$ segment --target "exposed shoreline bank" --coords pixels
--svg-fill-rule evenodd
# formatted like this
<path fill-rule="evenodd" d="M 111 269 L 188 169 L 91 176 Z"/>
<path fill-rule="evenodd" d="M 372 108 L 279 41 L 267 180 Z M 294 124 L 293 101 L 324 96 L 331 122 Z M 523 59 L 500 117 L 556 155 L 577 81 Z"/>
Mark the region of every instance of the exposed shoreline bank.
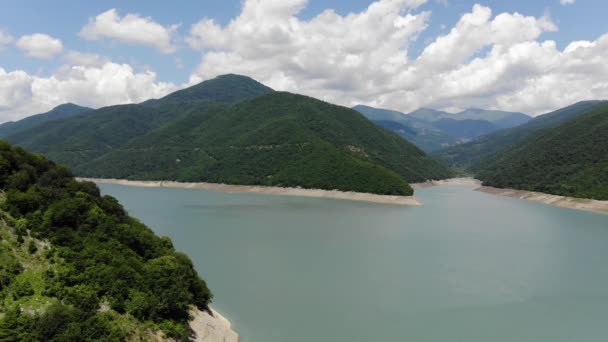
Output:
<path fill-rule="evenodd" d="M 198 342 L 238 342 L 239 336 L 233 329 L 232 331 L 231 323 L 224 317 L 213 309 L 210 309 L 213 315 L 211 315 L 207 312 L 196 309 L 191 312 L 193 318 L 190 322 L 190 326 L 196 335 L 193 341 Z"/>
<path fill-rule="evenodd" d="M 604 201 L 589 199 L 568 197 L 524 190 L 506 189 L 483 186 L 475 190 L 481 192 L 520 199 L 538 202 L 555 206 L 599 213 L 608 214 L 608 201 Z"/>
<path fill-rule="evenodd" d="M 459 178 L 453 178 L 442 180 L 433 180 L 421 183 L 411 183 L 410 186 L 414 189 L 422 189 L 436 186 L 449 185 L 467 185 L 480 186 L 483 184 L 479 180 L 469 177 L 463 177 Z"/>
<path fill-rule="evenodd" d="M 83 178 L 76 178 L 81 181 L 90 181 L 95 183 L 112 184 L 141 187 L 164 187 L 188 189 L 199 189 L 230 193 L 256 193 L 274 195 L 323 198 L 358 201 L 386 204 L 401 205 L 412 205 L 416 206 L 422 204 L 415 196 L 408 196 L 378 195 L 376 194 L 331 190 L 292 188 L 261 186 L 237 185 L 210 183 L 192 183 L 168 181 L 136 181 L 117 179 Z"/>

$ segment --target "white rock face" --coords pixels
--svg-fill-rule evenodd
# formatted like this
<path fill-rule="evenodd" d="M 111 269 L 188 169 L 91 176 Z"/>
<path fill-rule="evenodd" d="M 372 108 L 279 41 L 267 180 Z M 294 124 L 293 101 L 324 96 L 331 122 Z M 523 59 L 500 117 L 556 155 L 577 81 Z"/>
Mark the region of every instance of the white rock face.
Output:
<path fill-rule="evenodd" d="M 213 316 L 206 312 L 201 311 L 197 309 L 191 312 L 193 319 L 190 323 L 191 328 L 195 331 L 196 335 L 194 341 L 199 342 L 238 342 L 239 339 L 238 334 L 231 329 L 231 324 L 228 320 L 212 309 Z"/>

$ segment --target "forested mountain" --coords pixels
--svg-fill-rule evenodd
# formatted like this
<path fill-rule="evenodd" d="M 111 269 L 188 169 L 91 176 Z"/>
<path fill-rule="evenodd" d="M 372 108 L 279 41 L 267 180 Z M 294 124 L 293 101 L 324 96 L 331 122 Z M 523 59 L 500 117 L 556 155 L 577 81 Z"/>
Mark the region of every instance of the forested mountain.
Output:
<path fill-rule="evenodd" d="M 476 173 L 478 178 L 486 185 L 504 188 L 514 188 L 568 196 L 608 200 L 608 103 L 597 105 L 589 111 L 554 127 L 538 130 L 526 137 L 480 164 Z M 556 112 L 559 118 L 546 116 L 536 123 L 536 127 L 552 124 L 575 115 L 573 109 L 589 108 L 590 103 L 577 104 L 569 109 Z"/>
<path fill-rule="evenodd" d="M 54 108 L 50 111 L 45 113 L 30 116 L 19 121 L 13 122 L 7 122 L 0 125 L 0 139 L 16 133 L 20 131 L 52 120 L 70 117 L 79 114 L 94 110 L 93 109 L 76 105 L 75 104 L 67 103 Z"/>
<path fill-rule="evenodd" d="M 373 124 L 356 111 L 299 95 L 276 92 L 247 77 L 227 75 L 140 105 L 127 105 L 107 107 L 86 114 L 49 122 L 8 137 L 11 142 L 32 149 L 72 168 L 78 176 L 148 180 L 202 181 L 241 184 L 288 186 L 406 195 L 413 193 L 407 182 L 450 177 L 450 171 L 398 136 Z"/>
<path fill-rule="evenodd" d="M 469 141 L 480 136 L 505 128 L 517 126 L 528 121 L 530 117 L 524 114 L 520 113 L 475 109 L 470 109 L 454 114 L 428 108 L 421 108 L 408 114 L 395 111 L 359 105 L 352 108 L 364 114 L 369 119 L 382 126 L 399 134 L 425 151 L 430 152 Z"/>
<path fill-rule="evenodd" d="M 207 101 L 227 103 L 237 102 L 253 98 L 273 92 L 272 89 L 248 77 L 232 74 L 228 74 L 211 79 L 185 89 L 177 91 L 157 100 L 150 100 L 143 103 L 144 105 L 155 106 L 166 104 L 182 103 L 196 101 Z"/>
<path fill-rule="evenodd" d="M 535 117 L 527 123 L 513 128 L 498 131 L 478 138 L 470 142 L 440 150 L 433 153 L 434 156 L 440 159 L 449 165 L 455 167 L 475 170 L 483 161 L 496 155 L 499 155 L 513 146 L 531 137 L 541 130 L 556 127 L 570 120 L 586 113 L 593 109 L 606 104 L 606 101 L 584 101 L 558 110 L 553 112 Z"/>
<path fill-rule="evenodd" d="M 154 332 L 161 331 L 179 341 L 189 340 L 191 333 L 188 323 L 191 308 L 207 309 L 212 296 L 204 281 L 198 276 L 188 256 L 175 251 L 169 238 L 160 238 L 136 219 L 130 217 L 115 198 L 101 195 L 95 183 L 77 182 L 66 168 L 57 166 L 51 161 L 0 140 L 0 298 L 0 341 L 100 341 L 149 340 Z"/>

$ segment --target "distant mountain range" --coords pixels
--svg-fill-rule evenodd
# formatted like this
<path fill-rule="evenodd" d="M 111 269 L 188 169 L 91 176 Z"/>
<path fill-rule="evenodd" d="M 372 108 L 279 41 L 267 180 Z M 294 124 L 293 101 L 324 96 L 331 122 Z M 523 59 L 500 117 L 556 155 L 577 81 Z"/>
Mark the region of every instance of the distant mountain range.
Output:
<path fill-rule="evenodd" d="M 21 128 L 11 132 L 8 127 L 4 137 L 11 142 L 41 153 L 58 162 L 68 165 L 78 176 L 148 180 L 201 181 L 234 184 L 265 185 L 328 189 L 386 194 L 408 195 L 413 192 L 407 183 L 450 177 L 451 171 L 399 136 L 373 124 L 357 111 L 300 95 L 274 91 L 251 78 L 235 75 L 224 75 L 163 97 L 140 104 L 112 106 L 94 110 L 85 110 L 58 118 L 51 112 L 37 116 L 39 122 L 17 123 Z"/>
<path fill-rule="evenodd" d="M 422 108 L 408 114 L 389 110 L 359 105 L 352 108 L 358 111 L 377 124 L 395 132 L 424 150 L 430 152 L 469 141 L 480 136 L 494 132 L 501 129 L 513 127 L 523 124 L 532 118 L 522 113 L 477 109 L 470 109 L 454 114 L 428 108 Z"/>

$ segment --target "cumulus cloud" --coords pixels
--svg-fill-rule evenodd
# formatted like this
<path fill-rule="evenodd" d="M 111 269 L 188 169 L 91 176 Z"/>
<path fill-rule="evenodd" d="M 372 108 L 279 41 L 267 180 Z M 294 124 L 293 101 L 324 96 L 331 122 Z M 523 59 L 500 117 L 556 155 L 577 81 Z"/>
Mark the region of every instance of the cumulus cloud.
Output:
<path fill-rule="evenodd" d="M 102 56 L 98 54 L 90 53 L 86 53 L 75 51 L 69 51 L 64 55 L 64 59 L 71 65 L 82 66 L 101 66 L 110 61 L 107 57 Z"/>
<path fill-rule="evenodd" d="M 328 9 L 309 21 L 301 20 L 296 16 L 306 4 L 307 0 L 248 0 L 243 3 L 242 13 L 223 28 L 211 19 L 204 19 L 192 26 L 188 43 L 194 48 L 207 50 L 204 54 L 193 79 L 203 79 L 229 72 L 248 74 L 278 89 L 302 92 L 331 101 L 345 102 L 345 92 L 355 99 L 380 94 L 390 77 L 407 66 L 408 60 L 407 44 L 426 28 L 430 13 L 424 12 L 414 15 L 409 12 L 424 3 L 424 0 L 384 0 L 373 3 L 363 12 L 342 16 Z"/>
<path fill-rule="evenodd" d="M 201 62 L 191 78 L 193 82 L 230 72 L 247 74 L 277 89 L 298 92 L 346 105 L 361 103 L 408 111 L 421 106 L 429 106 L 445 109 L 460 109 L 473 106 L 493 109 L 516 110 L 537 114 L 584 99 L 608 97 L 606 85 L 608 58 L 605 35 L 594 41 L 573 43 L 561 52 L 554 42 L 541 40 L 544 33 L 559 30 L 548 16 L 536 17 L 515 13 L 501 13 L 494 15 L 488 6 L 475 5 L 469 13 L 465 13 L 450 31 L 431 41 L 418 56 L 411 56 L 409 46 L 427 26 L 430 13 L 416 10 L 425 0 L 378 0 L 361 12 L 342 16 L 329 9 L 309 20 L 301 20 L 297 15 L 307 4 L 307 0 L 244 0 L 241 14 L 224 26 L 207 17 L 192 26 L 187 41 L 192 48 L 202 50 Z"/>
<path fill-rule="evenodd" d="M 88 40 L 100 40 L 106 38 L 128 43 L 133 44 L 149 46 L 156 48 L 163 53 L 172 53 L 176 50 L 173 43 L 175 31 L 179 25 L 164 26 L 156 22 L 151 17 L 142 17 L 137 14 L 128 14 L 121 18 L 116 9 L 111 9 L 89 19 L 88 23 L 81 30 L 79 35 Z"/>
<path fill-rule="evenodd" d="M 150 98 L 158 98 L 178 89 L 176 85 L 172 83 L 159 82 L 156 78 L 156 74 L 150 71 L 136 72 L 130 65 L 108 62 L 100 66 L 64 66 L 48 77 L 41 77 L 32 75 L 20 70 L 8 72 L 0 67 L 0 122 L 15 120 L 34 114 L 46 111 L 60 104 L 71 102 L 86 106 L 95 107 L 118 104 L 141 102 Z"/>
<path fill-rule="evenodd" d="M 61 41 L 46 34 L 36 33 L 35 34 L 22 36 L 16 43 L 17 47 L 26 52 L 26 55 L 30 57 L 47 59 L 51 58 L 57 54 L 61 53 L 63 49 L 63 45 Z"/>
<path fill-rule="evenodd" d="M 0 45 L 3 45 L 12 43 L 13 39 L 13 37 L 9 34 L 6 32 L 2 30 L 0 30 Z"/>

